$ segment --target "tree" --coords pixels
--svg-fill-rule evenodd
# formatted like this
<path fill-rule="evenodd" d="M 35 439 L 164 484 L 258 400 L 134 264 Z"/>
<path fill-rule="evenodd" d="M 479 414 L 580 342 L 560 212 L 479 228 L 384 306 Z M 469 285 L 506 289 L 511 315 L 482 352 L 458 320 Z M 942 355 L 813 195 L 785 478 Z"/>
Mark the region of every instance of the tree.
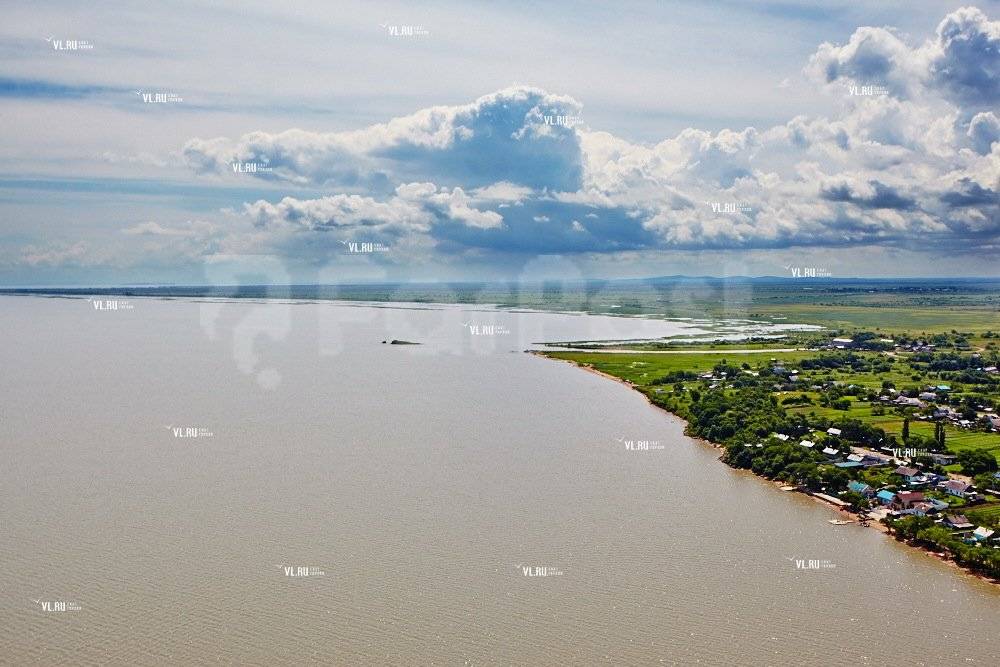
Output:
<path fill-rule="evenodd" d="M 893 522 L 896 538 L 900 540 L 912 540 L 916 538 L 918 533 L 923 530 L 934 526 L 934 521 L 931 517 L 923 516 L 911 515 Z"/>
<path fill-rule="evenodd" d="M 909 418 L 904 418 L 902 429 L 902 440 L 906 443 L 909 439 Z"/>
<path fill-rule="evenodd" d="M 995 472 L 984 472 L 975 476 L 974 481 L 975 486 L 981 491 L 985 491 L 988 489 L 1000 487 L 1000 479 L 994 478 Z"/>
<path fill-rule="evenodd" d="M 994 471 L 998 471 L 998 464 L 996 459 L 991 453 L 980 450 L 966 450 L 958 453 L 958 461 L 962 467 L 962 472 L 970 476 L 974 476 L 984 472 Z"/>
<path fill-rule="evenodd" d="M 939 449 L 944 449 L 945 439 L 944 428 L 944 424 L 938 421 L 935 425 L 935 434 L 934 439 L 938 445 Z"/>
<path fill-rule="evenodd" d="M 850 503 L 851 507 L 856 511 L 870 508 L 869 501 L 860 494 L 849 490 L 840 496 L 841 500 Z"/>

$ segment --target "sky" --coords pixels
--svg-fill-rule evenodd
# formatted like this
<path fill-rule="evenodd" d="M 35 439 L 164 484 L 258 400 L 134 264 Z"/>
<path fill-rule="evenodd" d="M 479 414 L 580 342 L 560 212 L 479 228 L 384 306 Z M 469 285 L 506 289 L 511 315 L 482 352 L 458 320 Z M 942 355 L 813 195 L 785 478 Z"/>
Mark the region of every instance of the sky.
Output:
<path fill-rule="evenodd" d="M 463 2 L 183 2 L 7 3 L 0 28 L 0 286 L 517 280 L 709 275 L 952 276 L 1000 276 L 1000 3 L 892 1 Z"/>

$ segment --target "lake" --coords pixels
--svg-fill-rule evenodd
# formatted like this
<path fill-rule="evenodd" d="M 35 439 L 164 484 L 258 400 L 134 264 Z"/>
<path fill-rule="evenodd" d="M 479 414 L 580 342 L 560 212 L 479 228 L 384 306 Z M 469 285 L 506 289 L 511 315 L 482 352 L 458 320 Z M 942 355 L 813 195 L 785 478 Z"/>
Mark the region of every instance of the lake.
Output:
<path fill-rule="evenodd" d="M 0 662 L 11 664 L 288 664 L 704 664 L 709 665 L 1000 664 L 1000 591 L 872 529 L 829 525 L 833 510 L 717 462 L 718 451 L 683 435 L 683 424 L 620 383 L 522 351 L 543 341 L 644 338 L 700 332 L 691 322 L 503 311 L 485 307 L 193 299 L 79 299 L 0 296 L 0 393 L 3 464 L 0 468 Z M 639 441 L 650 448 L 631 452 L 622 443 Z M 423 345 L 391 345 L 393 338 Z"/>

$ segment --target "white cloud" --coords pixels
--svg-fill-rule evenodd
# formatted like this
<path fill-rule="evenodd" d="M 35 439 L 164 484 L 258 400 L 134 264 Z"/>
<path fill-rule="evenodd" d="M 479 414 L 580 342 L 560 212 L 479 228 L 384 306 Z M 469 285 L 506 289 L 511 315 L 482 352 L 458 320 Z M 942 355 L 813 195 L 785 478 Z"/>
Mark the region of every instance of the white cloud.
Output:
<path fill-rule="evenodd" d="M 805 65 L 806 78 L 831 97 L 829 114 L 818 117 L 799 115 L 776 127 L 709 130 L 689 128 L 654 144 L 637 143 L 585 126 L 566 127 L 552 121 L 553 116 L 578 116 L 583 108 L 574 98 L 531 87 L 507 87 L 463 105 L 432 107 L 359 130 L 325 133 L 293 129 L 278 133 L 250 132 L 238 138 L 191 139 L 183 149 L 187 163 L 199 171 L 219 171 L 232 161 L 267 160 L 273 171 L 257 177 L 329 189 L 327 197 L 262 199 L 244 204 L 234 225 L 223 231 L 145 222 L 124 231 L 142 240 L 185 241 L 230 251 L 318 253 L 359 235 L 397 247 L 446 247 L 449 252 L 606 253 L 669 249 L 698 250 L 859 247 L 869 245 L 969 253 L 1000 244 L 997 183 L 1000 179 L 1000 123 L 995 112 L 1000 24 L 972 8 L 946 15 L 931 38 L 918 44 L 889 28 L 859 27 L 844 45 L 823 43 Z M 884 86 L 873 94 L 852 94 L 849 85 Z M 30 262 L 58 261 L 59 256 L 33 251 Z M 73 262 L 79 250 L 65 249 L 60 257 Z"/>

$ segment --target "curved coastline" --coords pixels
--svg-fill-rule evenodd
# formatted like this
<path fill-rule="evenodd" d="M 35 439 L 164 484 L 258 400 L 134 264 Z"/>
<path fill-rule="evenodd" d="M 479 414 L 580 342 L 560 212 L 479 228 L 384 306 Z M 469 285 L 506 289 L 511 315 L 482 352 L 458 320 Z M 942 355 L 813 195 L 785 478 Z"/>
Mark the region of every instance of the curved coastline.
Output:
<path fill-rule="evenodd" d="M 551 360 L 564 362 L 587 372 L 606 378 L 623 385 L 642 395 L 650 406 L 684 423 L 686 431 L 688 421 L 682 417 L 653 402 L 648 395 L 638 390 L 631 382 L 596 369 L 591 366 L 549 356 L 542 350 L 527 350 L 530 354 Z M 1000 589 L 1000 579 L 995 579 L 962 566 L 949 557 L 947 553 L 935 551 L 914 543 L 891 539 L 895 543 L 907 547 L 912 551 L 922 553 L 966 575 L 992 585 Z M 858 519 L 858 514 L 828 502 L 815 495 L 798 492 L 803 495 L 833 510 L 839 515 L 854 522 Z M 717 450 L 724 450 L 723 445 L 685 433 L 685 437 Z M 874 519 L 866 526 L 875 530 L 892 539 L 888 527 Z M 782 482 L 767 479 L 749 470 L 735 469 L 779 488 L 786 485 Z M 717 460 L 721 462 L 721 453 Z"/>

